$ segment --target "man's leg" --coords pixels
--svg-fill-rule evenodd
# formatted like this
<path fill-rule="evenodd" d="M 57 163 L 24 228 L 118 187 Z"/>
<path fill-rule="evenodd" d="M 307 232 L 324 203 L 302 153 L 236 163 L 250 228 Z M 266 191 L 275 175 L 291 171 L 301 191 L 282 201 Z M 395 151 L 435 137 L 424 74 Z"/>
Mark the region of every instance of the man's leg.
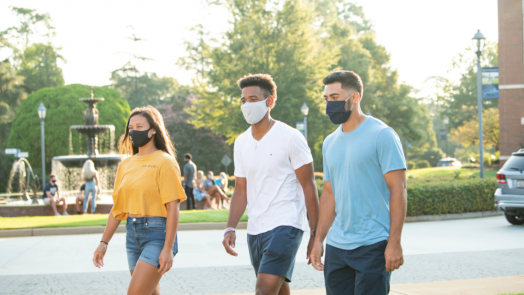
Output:
<path fill-rule="evenodd" d="M 65 197 L 61 197 L 59 201 L 59 203 L 62 202 L 63 206 L 63 211 L 62 209 L 63 213 L 61 214 L 65 214 L 67 211 L 67 206 L 66 199 Z"/>
<path fill-rule="evenodd" d="M 387 241 L 382 241 L 375 244 L 360 247 L 352 251 L 348 257 L 349 262 L 354 268 L 356 272 L 355 289 L 355 295 L 362 295 L 369 294 L 384 295 L 389 294 L 390 284 L 390 272 L 386 272 L 385 265 L 386 263 L 384 253 L 387 245 Z"/>
<path fill-rule="evenodd" d="M 82 211 L 81 207 L 82 203 L 84 200 L 84 196 L 78 195 L 76 199 L 75 205 L 77 213 L 80 213 Z"/>
<path fill-rule="evenodd" d="M 346 253 L 351 250 L 343 250 L 326 244 L 326 251 L 324 265 L 324 274 L 326 290 L 326 295 L 336 295 L 340 294 L 355 295 L 355 270 L 348 266 L 345 260 Z"/>
<path fill-rule="evenodd" d="M 53 213 L 55 216 L 58 212 L 57 211 L 56 205 L 56 201 L 54 196 L 51 196 L 49 199 L 51 207 L 53 211 Z"/>
<path fill-rule="evenodd" d="M 289 289 L 289 285 L 285 281 L 284 277 L 263 273 L 258 273 L 256 285 L 256 295 L 290 295 Z M 287 286 L 282 288 L 285 282 Z"/>
<path fill-rule="evenodd" d="M 186 210 L 190 210 L 194 209 L 195 205 L 194 204 L 195 200 L 194 199 L 192 188 L 185 186 L 185 191 L 187 198 L 186 203 L 187 201 Z"/>

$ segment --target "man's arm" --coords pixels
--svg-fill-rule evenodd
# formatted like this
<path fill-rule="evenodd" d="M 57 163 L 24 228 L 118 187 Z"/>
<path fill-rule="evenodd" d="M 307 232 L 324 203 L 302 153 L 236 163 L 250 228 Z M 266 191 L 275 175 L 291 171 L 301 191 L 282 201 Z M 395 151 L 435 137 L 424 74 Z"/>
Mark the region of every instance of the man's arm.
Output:
<path fill-rule="evenodd" d="M 184 185 L 187 185 L 187 180 L 189 172 L 188 170 L 189 170 L 187 166 L 186 167 L 187 163 L 184 167 L 183 171 L 184 173 Z"/>
<path fill-rule="evenodd" d="M 53 197 L 50 192 L 51 191 L 47 191 L 45 192 L 47 197 L 50 198 L 52 198 Z"/>
<path fill-rule="evenodd" d="M 314 268 L 320 271 L 324 271 L 324 266 L 321 261 L 321 256 L 322 258 L 324 250 L 323 248 L 323 244 L 328 232 L 332 225 L 336 216 L 335 205 L 335 200 L 334 195 L 332 189 L 331 181 L 324 181 L 324 185 L 322 193 L 320 199 L 320 210 L 319 219 L 314 245 L 311 253 L 311 257 L 312 263 Z"/>
<path fill-rule="evenodd" d="M 298 179 L 303 189 L 305 197 L 305 202 L 309 220 L 310 229 L 313 231 L 317 229 L 318 220 L 319 216 L 319 208 L 318 193 L 317 188 L 315 182 L 314 174 L 313 163 L 309 163 L 295 170 Z M 313 246 L 314 242 L 314 236 L 310 234 L 310 241 L 308 245 L 306 259 L 309 259 L 308 264 L 311 263 L 310 256 L 311 250 Z"/>
<path fill-rule="evenodd" d="M 386 271 L 393 271 L 399 268 L 404 262 L 401 244 L 401 235 L 407 209 L 406 173 L 404 169 L 400 170 L 396 170 L 388 172 L 384 176 L 388 187 L 390 191 L 390 233 L 388 243 L 385 251 L 386 267 Z"/>
<path fill-rule="evenodd" d="M 236 177 L 235 185 L 235 189 L 231 199 L 230 206 L 230 210 L 228 219 L 227 224 L 227 228 L 235 228 L 243 215 L 247 206 L 247 182 L 246 178 L 242 177 Z M 227 253 L 233 256 L 238 256 L 238 254 L 231 248 L 235 248 L 236 235 L 234 231 L 230 231 L 224 235 L 223 245 Z"/>

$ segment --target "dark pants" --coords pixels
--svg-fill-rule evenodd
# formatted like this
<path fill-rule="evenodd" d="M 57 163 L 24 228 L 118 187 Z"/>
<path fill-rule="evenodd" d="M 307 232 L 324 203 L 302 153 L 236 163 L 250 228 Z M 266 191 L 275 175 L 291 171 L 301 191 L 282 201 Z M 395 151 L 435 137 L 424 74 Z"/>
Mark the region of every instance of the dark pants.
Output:
<path fill-rule="evenodd" d="M 371 245 L 359 247 L 353 250 L 343 250 L 326 244 L 326 250 L 324 274 L 327 295 L 337 295 L 341 294 L 348 295 L 366 295 L 370 294 L 377 295 L 382 295 L 389 294 L 390 284 L 390 272 L 386 272 L 384 251 L 387 245 L 387 241 L 382 241 Z"/>
<path fill-rule="evenodd" d="M 193 193 L 193 188 L 186 186 L 185 187 L 185 193 L 187 197 L 186 203 L 187 201 L 187 205 L 186 209 L 188 210 L 192 210 L 195 209 L 195 201 Z"/>

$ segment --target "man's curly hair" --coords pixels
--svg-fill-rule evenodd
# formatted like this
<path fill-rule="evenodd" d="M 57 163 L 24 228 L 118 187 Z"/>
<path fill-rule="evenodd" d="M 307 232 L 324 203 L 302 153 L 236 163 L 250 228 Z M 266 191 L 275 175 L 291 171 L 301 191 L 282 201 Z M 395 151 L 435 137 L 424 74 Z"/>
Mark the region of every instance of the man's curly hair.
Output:
<path fill-rule="evenodd" d="M 272 95 L 276 101 L 277 97 L 277 87 L 270 74 L 249 74 L 238 80 L 237 83 L 241 90 L 242 89 L 251 86 L 259 86 L 262 90 L 266 92 L 266 98 Z"/>

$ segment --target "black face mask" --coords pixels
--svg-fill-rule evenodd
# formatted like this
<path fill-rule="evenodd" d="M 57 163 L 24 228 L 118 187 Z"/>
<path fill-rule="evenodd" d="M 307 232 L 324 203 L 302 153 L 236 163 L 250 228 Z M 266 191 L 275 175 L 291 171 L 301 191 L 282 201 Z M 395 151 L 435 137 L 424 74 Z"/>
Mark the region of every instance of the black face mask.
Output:
<path fill-rule="evenodd" d="M 353 94 L 349 96 L 346 100 L 342 101 L 326 101 L 326 113 L 329 117 L 332 123 L 336 125 L 345 123 L 349 118 L 352 112 L 353 105 L 351 105 L 351 109 L 348 111 L 345 110 L 345 106 L 348 99 L 349 100 L 354 93 Z"/>
<path fill-rule="evenodd" d="M 141 131 L 137 130 L 130 131 L 129 134 L 131 140 L 134 147 L 138 147 L 137 148 L 145 146 L 151 139 L 153 137 L 148 137 L 148 133 L 151 128 L 149 128 L 149 129 Z"/>

